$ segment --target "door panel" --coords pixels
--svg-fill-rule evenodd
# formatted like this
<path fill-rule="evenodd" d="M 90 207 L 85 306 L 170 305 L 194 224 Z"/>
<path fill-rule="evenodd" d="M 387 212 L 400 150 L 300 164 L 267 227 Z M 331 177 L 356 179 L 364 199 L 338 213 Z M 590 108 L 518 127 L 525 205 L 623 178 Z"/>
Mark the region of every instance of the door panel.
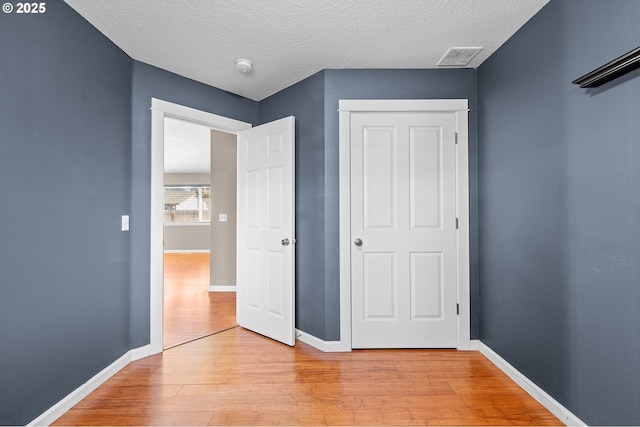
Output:
<path fill-rule="evenodd" d="M 365 320 L 374 319 L 395 319 L 396 315 L 396 306 L 395 295 L 397 294 L 395 278 L 395 254 L 391 253 L 369 253 L 364 255 L 364 315 Z"/>
<path fill-rule="evenodd" d="M 237 320 L 239 325 L 289 345 L 295 345 L 294 278 L 295 233 L 294 218 L 294 117 L 289 117 L 244 131 L 238 135 L 238 243 L 237 272 Z"/>
<path fill-rule="evenodd" d="M 364 207 L 364 228 L 392 228 L 395 223 L 394 213 L 393 209 L 395 196 L 395 136 L 393 128 L 372 128 L 364 128 L 365 136 L 362 147 L 363 165 Z"/>
<path fill-rule="evenodd" d="M 409 171 L 410 179 L 411 229 L 440 227 L 442 210 L 441 201 L 441 189 L 442 183 L 440 174 L 442 166 L 441 149 L 442 139 L 439 134 L 440 130 L 432 128 L 420 128 L 412 127 L 410 137 L 410 166 Z"/>
<path fill-rule="evenodd" d="M 283 217 L 282 194 L 284 184 L 283 181 L 283 167 L 273 167 L 268 169 L 268 204 L 269 202 L 268 211 L 268 226 L 269 230 L 283 230 L 283 225 L 282 221 Z"/>
<path fill-rule="evenodd" d="M 283 253 L 278 251 L 269 251 L 268 258 L 269 263 L 268 270 L 269 274 L 268 285 L 268 310 L 269 314 L 281 318 L 284 316 L 283 303 L 283 296 L 285 289 L 283 285 L 285 284 L 283 266 L 287 263 L 283 258 Z"/>
<path fill-rule="evenodd" d="M 395 348 L 453 347 L 457 345 L 456 287 L 455 172 L 455 118 L 453 114 L 431 113 L 353 113 L 351 124 L 351 183 L 352 279 L 352 348 Z M 359 246 L 355 244 L 357 238 L 363 243 Z"/>
<path fill-rule="evenodd" d="M 411 319 L 421 319 L 438 317 L 442 314 L 440 305 L 442 292 L 442 276 L 441 271 L 442 257 L 442 253 L 414 253 L 410 253 L 411 283 Z"/>

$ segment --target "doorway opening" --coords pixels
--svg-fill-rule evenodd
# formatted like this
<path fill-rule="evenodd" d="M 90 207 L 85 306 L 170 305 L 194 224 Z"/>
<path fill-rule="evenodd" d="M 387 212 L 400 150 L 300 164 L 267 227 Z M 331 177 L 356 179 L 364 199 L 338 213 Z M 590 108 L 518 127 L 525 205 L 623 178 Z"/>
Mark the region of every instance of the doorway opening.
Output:
<path fill-rule="evenodd" d="M 184 343 L 235 325 L 235 295 L 232 291 L 235 284 L 235 193 L 235 167 L 230 171 L 229 165 L 235 166 L 236 134 L 240 131 L 251 128 L 249 124 L 152 98 L 152 131 L 150 275 L 150 340 L 151 354 L 162 352 L 166 348 Z M 176 126 L 206 135 L 208 151 L 189 160 L 184 149 L 185 141 L 171 142 Z M 185 164 L 200 162 L 190 170 Z M 167 187 L 173 194 L 167 199 Z M 233 160 L 228 159 L 232 152 Z"/>
<path fill-rule="evenodd" d="M 221 132 L 201 124 L 172 117 L 164 117 L 164 213 L 163 325 L 163 349 L 170 348 L 236 325 L 235 313 L 236 187 L 236 135 Z"/>

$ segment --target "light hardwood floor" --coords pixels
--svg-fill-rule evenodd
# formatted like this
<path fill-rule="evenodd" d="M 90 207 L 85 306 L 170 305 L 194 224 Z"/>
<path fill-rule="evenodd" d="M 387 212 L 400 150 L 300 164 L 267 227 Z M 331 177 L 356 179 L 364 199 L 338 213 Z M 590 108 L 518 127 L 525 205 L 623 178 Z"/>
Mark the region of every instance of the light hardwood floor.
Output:
<path fill-rule="evenodd" d="M 164 258 L 164 308 L 163 341 L 164 348 L 168 348 L 236 325 L 235 308 L 235 292 L 208 292 L 210 282 L 209 253 L 165 253 Z"/>
<path fill-rule="evenodd" d="M 555 417 L 521 389 L 478 352 L 461 352 L 454 350 L 361 350 L 350 353 L 324 353 L 300 342 L 291 348 L 238 327 L 166 350 L 164 353 L 133 362 L 56 421 L 55 425 L 563 425 Z"/>

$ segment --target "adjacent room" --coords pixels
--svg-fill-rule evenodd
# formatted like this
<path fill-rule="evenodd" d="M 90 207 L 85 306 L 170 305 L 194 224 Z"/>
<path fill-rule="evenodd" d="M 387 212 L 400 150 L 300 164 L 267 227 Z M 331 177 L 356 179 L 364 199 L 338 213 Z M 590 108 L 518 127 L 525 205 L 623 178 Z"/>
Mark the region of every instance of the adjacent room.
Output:
<path fill-rule="evenodd" d="M 444 0 L 365 2 L 359 0 L 130 2 L 126 0 L 49 0 L 33 3 L 4 2 L 0 20 L 0 185 L 5 206 L 0 211 L 0 425 L 562 425 L 639 425 L 640 419 L 640 139 L 639 2 L 635 0 Z M 174 134 L 198 133 L 206 150 L 178 166 L 189 143 Z"/>
<path fill-rule="evenodd" d="M 163 171 L 163 283 L 162 348 L 167 349 L 235 326 L 235 240 L 236 236 L 235 217 L 236 194 L 235 175 L 236 144 L 235 136 L 217 131 L 198 123 L 168 117 L 164 119 L 163 147 L 164 166 Z"/>

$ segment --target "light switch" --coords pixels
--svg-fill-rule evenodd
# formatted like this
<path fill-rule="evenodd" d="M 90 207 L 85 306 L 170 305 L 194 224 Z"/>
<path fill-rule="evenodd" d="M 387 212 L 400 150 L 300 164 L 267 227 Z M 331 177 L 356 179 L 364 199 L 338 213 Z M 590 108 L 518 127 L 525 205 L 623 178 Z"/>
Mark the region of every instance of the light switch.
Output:
<path fill-rule="evenodd" d="M 219 214 L 219 222 L 227 222 L 227 214 Z"/>
<path fill-rule="evenodd" d="M 129 229 L 129 215 L 122 215 L 121 222 L 121 230 L 124 231 L 128 231 Z"/>

